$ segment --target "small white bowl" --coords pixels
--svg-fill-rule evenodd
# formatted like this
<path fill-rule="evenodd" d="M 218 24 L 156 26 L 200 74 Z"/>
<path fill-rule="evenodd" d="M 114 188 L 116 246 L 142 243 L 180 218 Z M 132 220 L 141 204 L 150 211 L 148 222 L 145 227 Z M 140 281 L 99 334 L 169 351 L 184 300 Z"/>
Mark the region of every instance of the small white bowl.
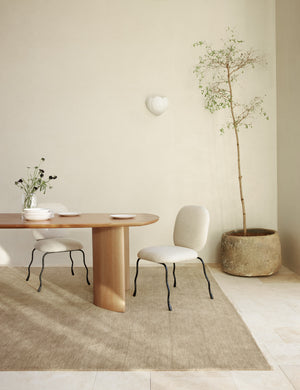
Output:
<path fill-rule="evenodd" d="M 23 215 L 26 220 L 30 220 L 34 221 L 35 220 L 46 220 L 50 219 L 53 215 L 52 211 L 48 209 L 42 208 L 27 208 L 29 209 L 24 209 Z"/>
<path fill-rule="evenodd" d="M 49 212 L 48 214 L 44 214 L 38 215 L 40 214 L 34 215 L 26 215 L 25 213 L 24 218 L 27 220 L 36 221 L 43 220 L 47 220 L 51 218 L 51 214 Z"/>
<path fill-rule="evenodd" d="M 34 213 L 49 212 L 49 209 L 43 208 L 26 208 L 22 211 L 24 211 L 24 213 Z"/>
<path fill-rule="evenodd" d="M 31 207 L 27 209 L 24 209 L 24 211 L 29 212 L 27 211 L 32 211 L 36 212 L 37 211 L 41 211 L 48 210 L 48 209 L 37 207 Z"/>

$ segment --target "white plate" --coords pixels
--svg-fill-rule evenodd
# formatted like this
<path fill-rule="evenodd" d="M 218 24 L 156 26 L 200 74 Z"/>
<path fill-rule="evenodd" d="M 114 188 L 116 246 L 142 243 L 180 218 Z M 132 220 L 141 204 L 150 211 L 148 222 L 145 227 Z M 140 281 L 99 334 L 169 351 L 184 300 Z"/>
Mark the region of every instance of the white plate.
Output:
<path fill-rule="evenodd" d="M 64 212 L 62 213 L 57 213 L 61 216 L 77 216 L 81 214 L 77 212 Z"/>
<path fill-rule="evenodd" d="M 112 218 L 117 219 L 130 219 L 136 217 L 136 215 L 134 214 L 114 214 L 110 215 Z"/>
<path fill-rule="evenodd" d="M 45 213 L 50 211 L 49 209 L 39 208 L 32 208 L 30 209 L 25 209 L 22 211 L 26 214 L 34 214 Z"/>
<path fill-rule="evenodd" d="M 49 211 L 43 211 L 45 212 L 40 211 L 40 212 L 33 213 L 29 212 L 24 212 L 24 215 L 34 215 L 32 216 L 39 215 L 44 215 L 51 214 L 51 212 Z"/>
<path fill-rule="evenodd" d="M 36 215 L 38 216 L 25 216 L 26 221 L 27 220 L 34 221 L 42 221 L 47 220 L 51 218 L 51 215 L 46 215 L 48 216 L 42 215 L 44 216 L 40 216 Z"/>
<path fill-rule="evenodd" d="M 33 213 L 29 212 L 24 212 L 24 215 L 40 215 L 51 214 L 51 211 L 49 210 L 44 210 L 46 211 L 41 211 Z"/>

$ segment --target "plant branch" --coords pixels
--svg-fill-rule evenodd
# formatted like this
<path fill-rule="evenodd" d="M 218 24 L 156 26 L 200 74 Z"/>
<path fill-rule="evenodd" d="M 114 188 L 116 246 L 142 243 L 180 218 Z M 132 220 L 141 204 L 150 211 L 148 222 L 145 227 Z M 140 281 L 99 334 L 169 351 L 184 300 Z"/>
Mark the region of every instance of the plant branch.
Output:
<path fill-rule="evenodd" d="M 233 124 L 235 132 L 237 151 L 238 174 L 240 197 L 242 207 L 243 219 L 243 232 L 245 236 L 247 232 L 246 221 L 246 212 L 244 198 L 243 194 L 242 179 L 241 171 L 240 152 L 239 138 L 238 131 L 238 125 L 236 121 L 234 112 L 233 103 L 233 96 L 231 82 L 231 78 L 230 74 L 229 65 L 227 65 L 228 84 L 230 96 L 230 109 L 232 117 Z"/>

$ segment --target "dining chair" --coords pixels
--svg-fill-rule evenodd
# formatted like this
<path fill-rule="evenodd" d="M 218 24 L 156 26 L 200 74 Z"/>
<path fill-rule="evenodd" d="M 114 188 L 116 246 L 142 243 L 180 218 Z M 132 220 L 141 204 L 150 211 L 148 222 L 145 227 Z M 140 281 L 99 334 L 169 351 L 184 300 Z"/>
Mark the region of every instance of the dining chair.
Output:
<path fill-rule="evenodd" d="M 167 295 L 168 310 L 172 311 L 172 307 L 170 303 L 170 290 L 168 282 L 168 269 L 166 263 L 173 263 L 173 278 L 174 280 L 173 287 L 176 287 L 175 264 L 182 261 L 198 259 L 202 263 L 204 275 L 207 281 L 210 299 L 213 299 L 210 283 L 206 273 L 205 264 L 202 258 L 197 253 L 205 246 L 207 239 L 209 223 L 209 212 L 205 207 L 201 206 L 192 205 L 182 207 L 177 215 L 173 233 L 173 237 L 174 245 L 170 246 L 157 246 L 144 248 L 138 252 L 138 258 L 136 264 L 136 273 L 134 281 L 134 289 L 133 296 L 136 296 L 137 290 L 137 280 L 139 268 L 139 263 L 141 259 L 160 264 L 165 268 L 165 277 L 168 294 Z"/>
<path fill-rule="evenodd" d="M 40 292 L 42 287 L 42 276 L 44 268 L 45 259 L 46 255 L 56 253 L 69 252 L 69 256 L 71 261 L 71 274 L 74 275 L 72 252 L 81 252 L 83 257 L 83 263 L 86 269 L 86 280 L 88 285 L 90 285 L 88 277 L 88 269 L 86 265 L 85 258 L 85 254 L 83 250 L 83 245 L 79 241 L 72 239 L 68 237 L 68 229 L 57 229 L 53 228 L 51 229 L 33 229 L 32 232 L 35 239 L 36 240 L 32 251 L 31 260 L 28 267 L 28 274 L 26 280 L 27 282 L 30 277 L 30 268 L 32 264 L 34 259 L 34 255 L 35 251 L 39 251 L 43 253 L 42 260 L 42 267 L 39 275 L 39 279 L 40 283 L 37 291 Z M 63 204 L 57 203 L 43 203 L 38 205 L 40 207 L 47 208 L 56 213 L 65 213 L 69 211 Z"/>

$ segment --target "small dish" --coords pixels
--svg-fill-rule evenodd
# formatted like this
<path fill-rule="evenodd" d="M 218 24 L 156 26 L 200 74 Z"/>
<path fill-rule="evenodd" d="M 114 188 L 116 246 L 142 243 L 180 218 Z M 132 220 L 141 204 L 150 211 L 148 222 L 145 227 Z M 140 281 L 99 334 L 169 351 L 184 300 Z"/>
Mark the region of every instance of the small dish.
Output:
<path fill-rule="evenodd" d="M 118 219 L 131 219 L 137 216 L 134 214 L 113 214 L 109 216 L 113 217 L 111 218 Z"/>
<path fill-rule="evenodd" d="M 61 212 L 63 213 L 58 213 L 58 215 L 66 217 L 71 216 L 77 216 L 81 214 L 77 212 Z"/>
<path fill-rule="evenodd" d="M 49 211 L 49 209 L 45 208 L 26 208 L 22 211 L 24 211 L 24 213 L 37 213 Z"/>
<path fill-rule="evenodd" d="M 52 217 L 51 216 L 50 214 L 46 215 L 37 215 L 35 216 L 31 215 L 31 216 L 26 215 L 23 217 L 27 220 L 32 221 L 43 221 L 48 220 Z"/>

